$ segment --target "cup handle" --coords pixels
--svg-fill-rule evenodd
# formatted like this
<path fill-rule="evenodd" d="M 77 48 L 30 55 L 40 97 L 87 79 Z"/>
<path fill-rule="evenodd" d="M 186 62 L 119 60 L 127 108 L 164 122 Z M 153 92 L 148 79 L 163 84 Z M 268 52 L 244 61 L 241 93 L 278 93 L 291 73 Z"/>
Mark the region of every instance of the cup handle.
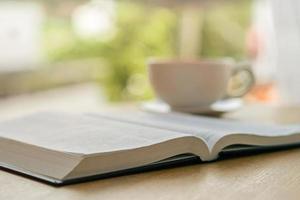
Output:
<path fill-rule="evenodd" d="M 234 65 L 234 66 L 231 73 L 231 77 L 228 84 L 227 89 L 227 94 L 224 98 L 236 98 L 244 96 L 251 89 L 255 82 L 255 78 L 253 73 L 251 69 L 251 64 L 248 62 L 242 62 Z"/>

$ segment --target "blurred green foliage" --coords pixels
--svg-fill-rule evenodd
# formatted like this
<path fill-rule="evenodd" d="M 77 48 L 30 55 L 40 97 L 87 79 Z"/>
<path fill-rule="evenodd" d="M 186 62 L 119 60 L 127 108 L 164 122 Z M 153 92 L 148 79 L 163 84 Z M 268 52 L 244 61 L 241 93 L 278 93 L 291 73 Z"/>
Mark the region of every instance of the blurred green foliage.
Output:
<path fill-rule="evenodd" d="M 117 32 L 113 35 L 111 39 L 104 41 L 95 39 L 82 39 L 77 37 L 71 31 L 70 25 L 66 25 L 64 29 L 58 33 L 49 34 L 53 40 L 67 40 L 62 46 L 50 47 L 49 56 L 52 60 L 57 61 L 68 59 L 78 59 L 94 57 L 99 57 L 103 58 L 106 64 L 100 75 L 100 80 L 106 92 L 107 96 L 110 101 L 145 99 L 153 97 L 147 80 L 146 65 L 145 61 L 152 56 L 173 56 L 175 53 L 175 45 L 177 19 L 174 13 L 166 9 L 153 9 L 136 4 L 128 3 L 120 3 L 118 6 L 118 14 L 116 22 L 116 26 Z M 48 39 L 48 46 L 52 45 L 51 39 Z M 59 34 L 57 39 L 55 34 Z M 53 27 L 48 29 L 54 29 Z"/>
<path fill-rule="evenodd" d="M 206 10 L 204 14 L 204 20 L 202 42 L 201 55 L 204 57 L 232 57 L 236 59 L 244 59 L 246 54 L 245 43 L 245 37 L 251 21 L 251 5 L 252 1 L 248 0 L 240 0 L 229 3 L 225 3 L 220 6 L 216 6 L 212 9 Z"/>
<path fill-rule="evenodd" d="M 146 60 L 150 57 L 173 57 L 177 55 L 177 35 L 180 22 L 180 14 L 171 9 L 161 8 L 150 8 L 141 4 L 119 2 L 117 8 L 116 31 L 108 40 L 103 40 L 96 38 L 83 39 L 76 36 L 72 31 L 71 22 L 64 20 L 49 20 L 45 27 L 46 33 L 45 44 L 48 50 L 48 57 L 53 61 L 58 61 L 74 59 L 101 58 L 107 64 L 103 65 L 99 62 L 100 73 L 99 80 L 105 91 L 107 96 L 110 101 L 130 100 L 138 100 L 151 98 L 153 96 L 147 80 L 146 65 Z M 236 58 L 243 58 L 245 54 L 244 45 L 244 36 L 249 23 L 250 15 L 250 0 L 242 0 L 238 2 L 222 4 L 205 10 L 203 15 L 204 19 L 202 38 L 202 47 L 199 56 L 208 57 L 213 57 L 228 56 Z"/>

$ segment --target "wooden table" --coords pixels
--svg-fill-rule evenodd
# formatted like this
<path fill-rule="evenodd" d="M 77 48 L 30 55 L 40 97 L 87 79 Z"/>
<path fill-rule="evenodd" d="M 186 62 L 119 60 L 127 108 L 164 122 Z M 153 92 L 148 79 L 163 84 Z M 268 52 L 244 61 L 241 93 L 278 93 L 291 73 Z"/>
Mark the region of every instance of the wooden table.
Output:
<path fill-rule="evenodd" d="M 293 149 L 284 151 L 232 158 L 215 162 L 174 168 L 101 180 L 80 184 L 61 187 L 54 187 L 3 171 L 0 171 L 0 200 L 19 200 L 23 199 L 46 200 L 63 200 L 70 199 L 74 200 L 97 199 L 126 199 L 130 200 L 176 199 L 186 199 L 190 200 L 197 199 L 261 199 L 265 200 L 270 199 L 299 199 L 300 195 L 300 149 Z M 234 113 L 228 114 L 224 117 L 252 120 L 267 121 L 269 118 L 278 122 L 281 118 L 286 124 L 288 120 L 295 122 L 300 122 L 300 108 L 283 108 L 277 109 L 259 106 L 251 106 Z"/>

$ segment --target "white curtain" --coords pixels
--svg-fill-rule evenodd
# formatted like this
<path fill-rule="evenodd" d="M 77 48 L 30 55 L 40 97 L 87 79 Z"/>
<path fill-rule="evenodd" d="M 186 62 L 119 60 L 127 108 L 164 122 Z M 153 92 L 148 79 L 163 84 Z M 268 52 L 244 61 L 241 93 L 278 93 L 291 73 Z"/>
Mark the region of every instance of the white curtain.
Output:
<path fill-rule="evenodd" d="M 296 0 L 257 0 L 254 7 L 254 23 L 258 31 L 262 33 L 263 49 L 256 62 L 255 67 L 255 71 L 259 79 L 274 79 L 278 86 L 282 103 L 291 104 L 300 104 L 300 1 Z"/>

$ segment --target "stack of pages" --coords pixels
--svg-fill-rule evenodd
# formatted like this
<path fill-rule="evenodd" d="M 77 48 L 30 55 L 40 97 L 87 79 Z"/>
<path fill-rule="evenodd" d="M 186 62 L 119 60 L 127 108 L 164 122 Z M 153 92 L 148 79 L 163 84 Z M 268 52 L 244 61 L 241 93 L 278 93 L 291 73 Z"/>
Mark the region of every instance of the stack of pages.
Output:
<path fill-rule="evenodd" d="M 54 184 L 66 184 L 84 180 L 106 174 L 162 163 L 167 163 L 168 159 L 181 155 L 193 155 L 204 161 L 211 161 L 217 159 L 220 152 L 233 145 L 276 146 L 300 143 L 300 126 L 272 126 L 244 123 L 236 121 L 203 117 L 174 113 L 163 114 L 140 112 L 126 112 L 117 114 L 105 113 L 74 114 L 56 113 L 39 113 L 13 120 L 0 123 L 0 166 L 12 170 L 44 180 Z"/>

